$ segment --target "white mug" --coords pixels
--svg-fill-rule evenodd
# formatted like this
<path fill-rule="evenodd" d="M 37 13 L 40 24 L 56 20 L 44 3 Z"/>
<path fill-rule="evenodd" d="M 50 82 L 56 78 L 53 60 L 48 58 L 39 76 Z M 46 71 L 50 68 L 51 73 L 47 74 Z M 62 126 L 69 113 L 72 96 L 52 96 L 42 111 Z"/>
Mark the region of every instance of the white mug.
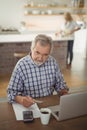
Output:
<path fill-rule="evenodd" d="M 41 122 L 43 125 L 47 125 L 49 122 L 51 114 L 51 110 L 48 108 L 41 108 L 40 111 L 40 116 Z"/>

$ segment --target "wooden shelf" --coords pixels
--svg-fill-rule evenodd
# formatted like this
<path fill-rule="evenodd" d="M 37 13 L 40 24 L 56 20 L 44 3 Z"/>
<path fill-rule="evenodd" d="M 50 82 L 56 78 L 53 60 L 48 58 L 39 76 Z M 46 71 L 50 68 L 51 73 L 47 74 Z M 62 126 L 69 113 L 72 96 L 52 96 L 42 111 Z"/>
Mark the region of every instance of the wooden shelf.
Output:
<path fill-rule="evenodd" d="M 42 8 L 53 8 L 51 9 L 56 8 L 68 8 L 65 6 L 61 6 L 63 7 L 57 6 L 31 6 L 27 5 L 26 7 L 26 5 L 23 7 L 28 8 L 39 8 L 37 9 Z"/>
<path fill-rule="evenodd" d="M 55 8 L 60 9 L 68 9 L 66 8 L 73 9 L 87 9 L 87 7 L 74 7 L 62 6 L 35 6 L 25 5 L 24 8 L 32 8 L 30 9 L 34 8 L 41 9 L 39 8 L 44 8 L 57 9 Z"/>
<path fill-rule="evenodd" d="M 59 15 L 59 14 L 23 14 L 26 16 L 52 16 Z M 61 14 L 63 13 L 59 13 Z"/>
<path fill-rule="evenodd" d="M 32 15 L 36 15 L 34 16 L 39 15 L 43 15 L 41 16 L 46 15 L 48 16 L 49 15 L 55 15 L 62 14 L 66 11 L 68 11 L 74 14 L 87 14 L 87 7 L 74 7 L 60 6 L 56 5 L 58 6 L 38 6 L 24 5 L 25 10 L 26 9 L 24 14 L 25 16 Z M 35 11 L 37 12 L 34 12 Z"/>

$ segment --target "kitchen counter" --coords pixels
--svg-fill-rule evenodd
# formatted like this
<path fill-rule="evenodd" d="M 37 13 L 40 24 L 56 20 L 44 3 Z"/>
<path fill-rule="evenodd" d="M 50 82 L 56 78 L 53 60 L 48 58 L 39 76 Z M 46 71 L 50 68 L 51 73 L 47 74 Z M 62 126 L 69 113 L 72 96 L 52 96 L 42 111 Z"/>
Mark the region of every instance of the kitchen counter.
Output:
<path fill-rule="evenodd" d="M 10 43 L 19 42 L 29 42 L 33 41 L 36 35 L 40 33 L 32 33 L 30 34 L 16 34 L 4 35 L 0 35 L 0 43 L 5 43 L 12 42 Z M 71 38 L 69 37 L 61 37 L 55 36 L 55 33 L 42 33 L 50 36 L 51 36 L 54 41 L 64 41 L 71 40 Z"/>

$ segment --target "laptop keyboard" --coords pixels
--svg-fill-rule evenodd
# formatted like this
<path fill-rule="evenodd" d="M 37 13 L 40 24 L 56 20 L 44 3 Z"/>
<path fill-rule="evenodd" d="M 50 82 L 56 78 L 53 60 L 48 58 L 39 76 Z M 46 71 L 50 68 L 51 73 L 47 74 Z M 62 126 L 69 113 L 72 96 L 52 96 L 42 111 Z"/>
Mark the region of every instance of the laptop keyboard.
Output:
<path fill-rule="evenodd" d="M 47 107 L 53 112 L 59 112 L 60 108 L 60 106 L 58 105 L 56 105 L 54 106 Z"/>

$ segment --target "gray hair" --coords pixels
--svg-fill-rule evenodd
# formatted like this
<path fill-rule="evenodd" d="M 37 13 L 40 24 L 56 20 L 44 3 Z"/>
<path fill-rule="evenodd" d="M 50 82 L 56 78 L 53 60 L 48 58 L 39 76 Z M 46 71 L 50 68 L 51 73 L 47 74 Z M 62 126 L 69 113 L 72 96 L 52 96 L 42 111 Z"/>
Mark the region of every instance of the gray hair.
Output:
<path fill-rule="evenodd" d="M 37 35 L 31 45 L 31 50 L 34 49 L 34 48 L 38 41 L 42 46 L 45 46 L 50 45 L 50 49 L 51 47 L 50 52 L 51 53 L 53 49 L 53 41 L 51 37 L 49 36 L 47 36 L 43 34 L 38 34 L 40 35 Z"/>

